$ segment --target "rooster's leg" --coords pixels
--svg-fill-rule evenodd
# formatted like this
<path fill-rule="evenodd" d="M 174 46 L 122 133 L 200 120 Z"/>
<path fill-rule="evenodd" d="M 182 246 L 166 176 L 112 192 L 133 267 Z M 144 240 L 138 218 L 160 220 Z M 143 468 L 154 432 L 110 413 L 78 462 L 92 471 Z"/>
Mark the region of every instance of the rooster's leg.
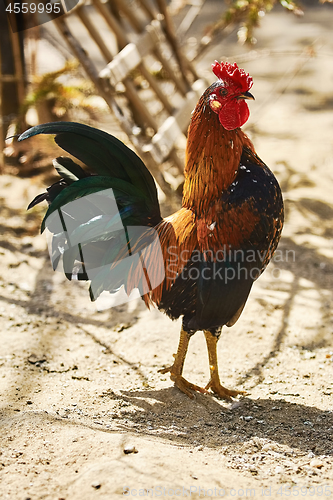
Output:
<path fill-rule="evenodd" d="M 248 394 L 244 391 L 230 390 L 226 388 L 221 385 L 218 370 L 217 351 L 217 347 L 218 337 L 214 335 L 209 331 L 204 331 L 206 340 L 208 352 L 211 378 L 205 389 L 207 390 L 210 389 L 216 394 L 220 397 L 226 400 L 231 401 L 233 396 L 234 397 L 240 394 Z"/>
<path fill-rule="evenodd" d="M 177 352 L 174 356 L 175 360 L 172 366 L 170 367 L 159 370 L 159 373 L 166 373 L 170 372 L 170 378 L 180 390 L 193 400 L 194 395 L 191 391 L 195 391 L 203 393 L 207 393 L 207 390 L 200 387 L 189 382 L 182 377 L 183 368 L 186 355 L 190 338 L 190 335 L 186 331 L 182 329 L 180 335 L 180 339 Z"/>

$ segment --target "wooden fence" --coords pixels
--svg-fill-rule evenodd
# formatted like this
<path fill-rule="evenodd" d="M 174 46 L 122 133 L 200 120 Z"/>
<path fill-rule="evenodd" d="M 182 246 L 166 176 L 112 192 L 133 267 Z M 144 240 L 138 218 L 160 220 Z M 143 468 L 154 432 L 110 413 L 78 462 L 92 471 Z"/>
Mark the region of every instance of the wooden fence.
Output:
<path fill-rule="evenodd" d="M 177 143 L 186 134 L 191 112 L 207 84 L 197 76 L 195 69 L 183 53 L 176 38 L 171 19 L 168 13 L 165 0 L 150 1 L 146 0 L 111 0 L 104 2 L 100 0 L 93 0 L 88 4 L 81 2 L 65 16 L 58 17 L 53 20 L 63 38 L 67 43 L 71 52 L 79 61 L 98 92 L 105 100 L 135 148 L 150 169 L 162 189 L 167 195 L 174 191 L 166 179 L 161 164 L 168 160 L 178 167 L 180 173 L 183 169 L 183 161 L 177 153 Z M 83 47 L 70 26 L 73 15 L 85 26 L 91 42 L 97 46 L 105 63 L 104 69 L 98 70 L 91 56 Z M 102 35 L 98 25 L 101 16 L 117 41 L 116 53 L 112 52 Z M 145 82 L 145 96 L 149 92 L 150 107 L 146 99 L 141 98 L 142 88 L 136 81 Z M 157 73 L 153 69 L 157 61 L 159 69 Z M 153 102 L 158 112 L 153 111 Z"/>

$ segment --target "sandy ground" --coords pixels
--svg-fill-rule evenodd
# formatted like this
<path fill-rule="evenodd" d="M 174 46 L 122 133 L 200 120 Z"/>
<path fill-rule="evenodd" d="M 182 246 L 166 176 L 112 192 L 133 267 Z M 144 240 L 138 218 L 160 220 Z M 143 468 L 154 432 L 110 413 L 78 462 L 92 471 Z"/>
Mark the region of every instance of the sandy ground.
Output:
<path fill-rule="evenodd" d="M 310 8 L 301 20 L 278 11 L 264 18 L 254 53 L 234 44 L 234 35 L 210 51 L 198 68 L 209 77 L 209 61 L 228 55 L 240 61 L 253 77 L 256 102 L 251 103 L 251 115 L 247 129 L 261 157 L 275 172 L 285 193 L 286 223 L 277 257 L 254 286 L 244 312 L 235 327 L 225 329 L 219 344 L 220 376 L 226 386 L 247 390 L 249 395 L 230 404 L 211 396 L 198 395 L 192 401 L 173 387 L 168 377 L 156 371 L 170 363 L 177 345 L 180 326 L 157 311 L 147 311 L 140 300 L 108 309 L 106 297 L 96 305 L 89 302 L 86 284 L 67 282 L 62 275 L 51 270 L 44 236 L 37 235 L 42 211 L 25 212 L 26 203 L 41 190 L 36 181 L 5 175 L 0 178 L 0 326 L 1 330 L 0 363 L 1 438 L 0 451 L 0 497 L 15 500 L 91 500 L 141 496 L 169 498 L 236 497 L 329 497 L 333 495 L 333 403 L 332 288 L 333 148 L 332 144 L 333 104 L 332 96 L 333 70 L 332 7 Z M 201 386 L 208 382 L 208 364 L 203 335 L 199 332 L 192 338 L 184 375 Z"/>

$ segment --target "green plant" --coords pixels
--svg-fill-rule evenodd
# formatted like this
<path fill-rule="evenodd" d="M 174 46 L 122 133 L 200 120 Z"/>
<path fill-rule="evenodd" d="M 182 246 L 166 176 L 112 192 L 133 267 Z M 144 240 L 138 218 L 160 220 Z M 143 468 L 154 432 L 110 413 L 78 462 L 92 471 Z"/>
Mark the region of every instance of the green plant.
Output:
<path fill-rule="evenodd" d="M 96 119 L 96 107 L 91 104 L 89 98 L 94 95 L 94 89 L 92 85 L 88 80 L 78 79 L 77 76 L 79 64 L 77 61 L 67 61 L 62 69 L 52 72 L 46 73 L 40 76 L 36 76 L 32 83 L 31 90 L 27 95 L 21 108 L 21 116 L 24 117 L 30 108 L 35 108 L 37 112 L 39 122 L 63 120 L 68 120 L 73 111 L 82 111 L 87 114 L 89 118 Z"/>

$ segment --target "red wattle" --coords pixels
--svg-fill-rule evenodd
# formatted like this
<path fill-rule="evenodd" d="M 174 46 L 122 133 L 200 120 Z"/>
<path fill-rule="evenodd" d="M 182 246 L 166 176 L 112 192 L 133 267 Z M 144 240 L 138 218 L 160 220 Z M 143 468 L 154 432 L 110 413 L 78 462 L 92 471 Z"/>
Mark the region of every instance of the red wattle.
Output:
<path fill-rule="evenodd" d="M 219 120 L 223 127 L 227 130 L 233 130 L 242 126 L 248 119 L 250 114 L 248 106 L 244 100 L 233 100 L 226 104 L 221 110 L 219 114 Z"/>

